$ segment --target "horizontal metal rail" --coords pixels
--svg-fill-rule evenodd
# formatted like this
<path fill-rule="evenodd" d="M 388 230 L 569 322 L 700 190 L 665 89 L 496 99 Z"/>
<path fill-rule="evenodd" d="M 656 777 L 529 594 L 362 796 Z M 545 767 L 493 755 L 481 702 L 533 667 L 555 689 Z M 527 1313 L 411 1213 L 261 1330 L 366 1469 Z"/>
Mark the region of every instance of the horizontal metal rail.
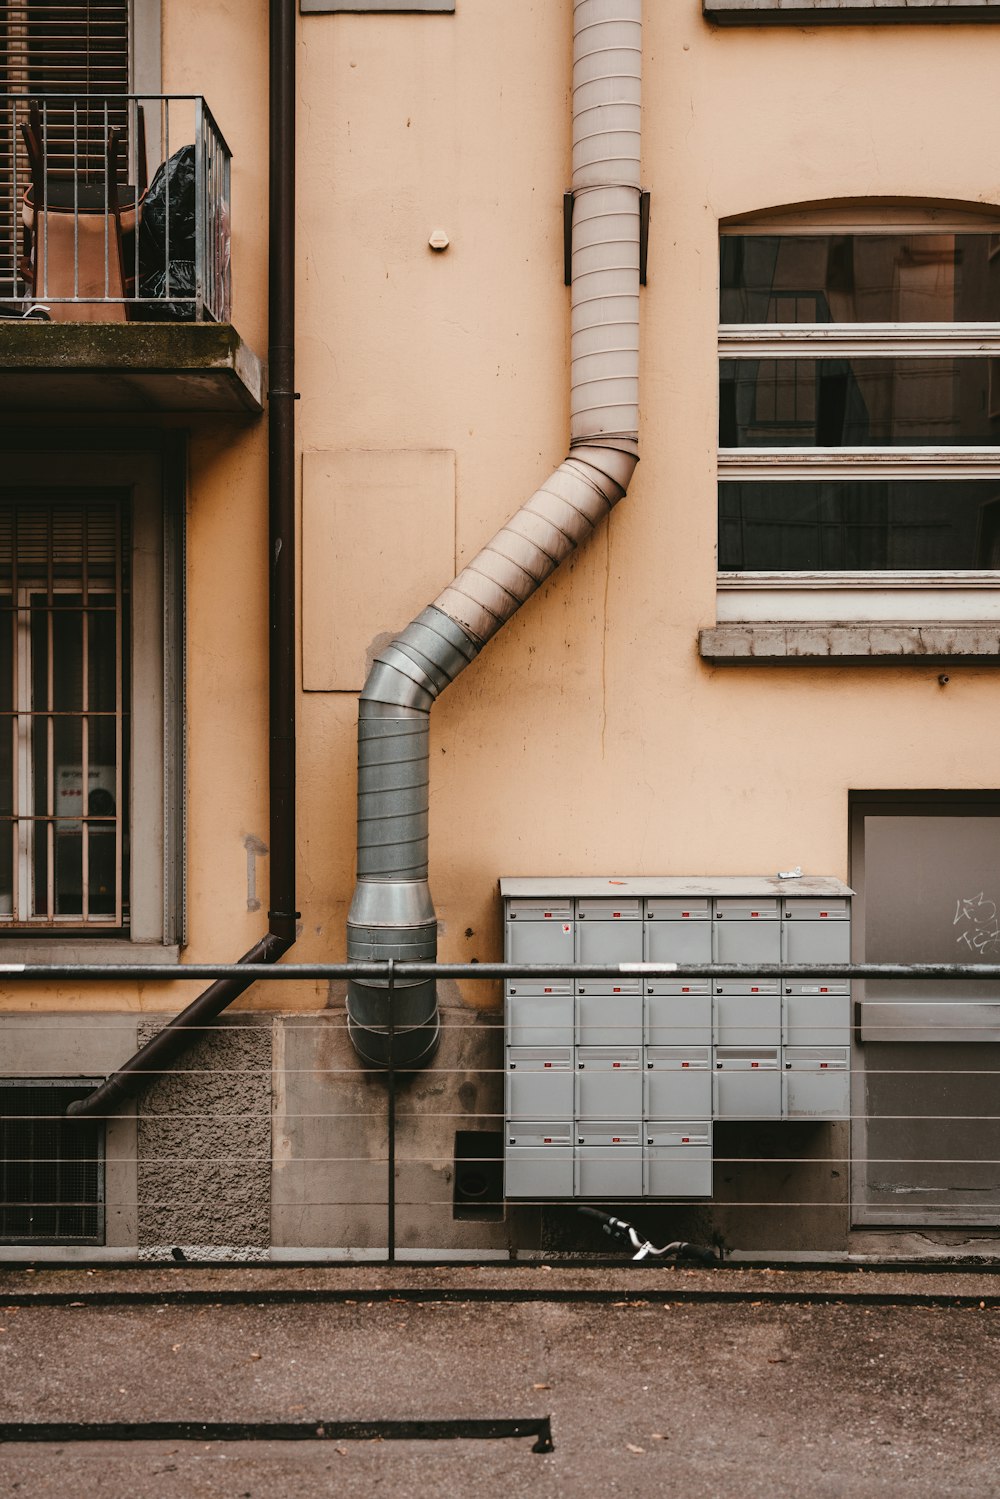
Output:
<path fill-rule="evenodd" d="M 757 978 L 805 978 L 895 980 L 975 980 L 1000 982 L 1000 964 L 855 963 L 849 964 L 693 964 L 677 963 L 557 964 L 388 962 L 303 963 L 274 965 L 190 963 L 177 964 L 95 963 L 36 964 L 0 962 L 0 985 L 6 980 L 27 981 L 107 980 L 181 982 L 233 978 L 255 980 L 346 980 L 353 977 L 397 982 L 434 978 L 460 980 L 565 979 L 569 978 L 628 979 L 684 978 L 734 980 Z"/>

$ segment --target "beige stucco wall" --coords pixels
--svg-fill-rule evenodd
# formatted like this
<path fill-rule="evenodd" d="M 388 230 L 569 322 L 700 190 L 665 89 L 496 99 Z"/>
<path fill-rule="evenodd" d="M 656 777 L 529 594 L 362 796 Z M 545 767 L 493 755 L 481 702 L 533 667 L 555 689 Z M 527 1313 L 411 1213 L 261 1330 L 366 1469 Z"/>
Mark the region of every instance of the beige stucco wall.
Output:
<path fill-rule="evenodd" d="M 535 597 L 435 708 L 432 733 L 432 881 L 447 960 L 499 954 L 498 874 L 741 872 L 792 866 L 845 877 L 849 788 L 988 786 L 1000 707 L 990 671 L 954 669 L 944 691 L 933 668 L 713 670 L 697 658 L 696 631 L 714 622 L 717 229 L 719 218 L 782 202 L 860 195 L 1000 199 L 992 142 L 995 28 L 713 30 L 694 0 L 646 6 L 644 178 L 654 197 L 648 285 L 643 295 L 642 465 L 608 528 Z M 557 464 L 567 445 L 568 294 L 562 284 L 561 196 L 569 177 L 570 0 L 461 0 L 454 16 L 307 16 L 299 21 L 299 432 L 303 453 L 423 449 L 455 453 L 455 559 L 463 562 Z M 193 420 L 189 501 L 189 958 L 234 959 L 262 932 L 264 913 L 247 910 L 247 837 L 266 838 L 266 427 Z M 172 0 L 164 8 L 164 88 L 205 92 L 234 150 L 235 323 L 258 352 L 266 351 L 266 3 Z M 299 958 L 339 958 L 353 881 L 355 694 L 311 690 L 299 699 Z M 180 991 L 144 992 L 80 993 L 81 1004 L 166 1007 Z M 285 1007 L 324 1002 L 319 987 L 263 985 L 251 1003 Z M 392 535 L 376 537 L 384 573 L 405 593 L 409 556 Z M 391 580 L 371 605 L 372 636 L 403 624 Z M 333 590 L 309 627 L 335 636 L 355 622 Z M 436 227 L 452 239 L 443 256 L 426 245 Z M 266 861 L 260 860 L 257 887 L 266 904 Z"/>
<path fill-rule="evenodd" d="M 934 668 L 720 671 L 697 659 L 696 630 L 714 622 L 717 263 L 718 219 L 773 204 L 848 196 L 1000 198 L 1000 178 L 988 152 L 996 33 L 978 28 L 717 32 L 702 21 L 696 0 L 646 6 L 644 179 L 654 195 L 649 281 L 643 300 L 642 462 L 628 497 L 602 535 L 535 598 L 439 703 L 432 716 L 432 881 L 447 960 L 499 954 L 497 874 L 755 872 L 793 866 L 846 877 L 849 788 L 988 786 L 999 708 L 991 672 L 956 670 L 943 691 Z M 302 21 L 303 168 L 300 345 L 303 449 L 450 447 L 457 454 L 457 554 L 461 564 L 545 476 L 565 451 L 567 295 L 561 284 L 561 194 L 568 180 L 569 0 L 467 0 L 451 18 L 315 16 Z M 303 899 L 309 909 L 302 950 L 340 955 L 352 879 L 354 697 L 310 692 L 302 706 Z M 453 241 L 442 257 L 426 248 L 437 226 Z M 382 630 L 400 624 L 387 595 Z M 338 630 L 337 598 L 329 599 L 330 630 Z"/>

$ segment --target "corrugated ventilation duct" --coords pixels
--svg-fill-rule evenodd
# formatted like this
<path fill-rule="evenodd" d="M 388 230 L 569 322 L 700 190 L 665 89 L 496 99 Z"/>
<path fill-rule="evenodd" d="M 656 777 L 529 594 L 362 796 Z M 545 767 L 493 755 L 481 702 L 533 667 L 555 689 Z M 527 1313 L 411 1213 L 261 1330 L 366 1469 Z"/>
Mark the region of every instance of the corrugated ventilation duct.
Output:
<path fill-rule="evenodd" d="M 428 884 L 429 711 L 437 697 L 560 563 L 598 527 L 625 493 L 638 458 L 638 403 L 641 18 L 642 0 L 574 0 L 572 348 L 571 443 L 569 456 L 433 603 L 377 658 L 360 696 L 357 884 L 348 920 L 348 957 L 352 960 L 435 960 L 437 924 Z M 395 986 L 392 1060 L 395 1066 L 417 1067 L 430 1059 L 438 1041 L 437 985 L 428 981 Z M 390 1061 L 385 982 L 351 981 L 347 1005 L 351 1043 L 366 1062 L 382 1067 Z"/>

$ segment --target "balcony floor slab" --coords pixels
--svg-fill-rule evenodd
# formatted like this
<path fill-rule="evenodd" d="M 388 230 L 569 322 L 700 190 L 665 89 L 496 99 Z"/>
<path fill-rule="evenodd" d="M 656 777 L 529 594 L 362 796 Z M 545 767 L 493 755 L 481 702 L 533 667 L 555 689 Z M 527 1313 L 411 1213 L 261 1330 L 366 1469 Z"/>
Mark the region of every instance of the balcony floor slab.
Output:
<path fill-rule="evenodd" d="M 207 323 L 85 323 L 0 320 L 0 403 L 6 411 L 70 410 L 225 413 L 253 417 L 263 411 L 264 381 L 262 361 L 231 325 Z"/>

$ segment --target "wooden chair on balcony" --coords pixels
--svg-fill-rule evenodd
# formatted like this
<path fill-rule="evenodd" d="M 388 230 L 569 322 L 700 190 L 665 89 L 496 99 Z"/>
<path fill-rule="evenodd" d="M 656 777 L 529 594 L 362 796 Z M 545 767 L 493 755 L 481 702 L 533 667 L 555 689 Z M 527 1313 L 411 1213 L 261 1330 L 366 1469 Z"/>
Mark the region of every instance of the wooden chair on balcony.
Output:
<path fill-rule="evenodd" d="M 22 221 L 26 234 L 26 250 L 18 266 L 33 299 L 48 306 L 52 320 L 118 322 L 135 315 L 133 307 L 119 299 L 135 295 L 134 274 L 130 276 L 122 239 L 135 234 L 142 201 L 134 192 L 122 202 L 121 153 L 126 132 L 116 125 L 109 130 L 97 182 L 82 178 L 76 159 L 69 171 L 47 171 L 41 111 L 33 100 L 21 129 L 27 153 L 31 180 L 22 203 Z M 140 138 L 139 159 L 144 170 L 145 150 Z M 79 298 L 74 302 L 49 301 L 65 297 Z"/>

